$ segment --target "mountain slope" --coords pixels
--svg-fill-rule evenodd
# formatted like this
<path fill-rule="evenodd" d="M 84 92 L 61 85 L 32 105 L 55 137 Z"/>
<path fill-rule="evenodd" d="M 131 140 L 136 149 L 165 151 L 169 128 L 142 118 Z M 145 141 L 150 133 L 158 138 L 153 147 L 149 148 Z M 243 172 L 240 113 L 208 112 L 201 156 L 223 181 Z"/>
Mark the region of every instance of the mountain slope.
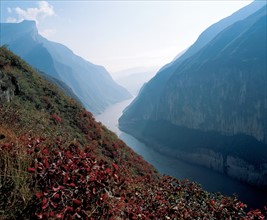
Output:
<path fill-rule="evenodd" d="M 162 219 L 166 218 L 175 219 L 202 218 L 215 219 L 264 217 L 260 210 L 245 211 L 246 205 L 234 198 L 225 197 L 219 194 L 211 194 L 203 191 L 199 185 L 186 180 L 182 181 L 166 176 L 163 177 L 156 173 L 153 167 L 147 163 L 130 149 L 111 132 L 93 119 L 92 115 L 74 101 L 64 95 L 62 91 L 44 79 L 26 63 L 6 49 L 1 46 L 0 51 L 0 175 L 0 219 Z"/>
<path fill-rule="evenodd" d="M 130 107 L 126 109 L 120 120 L 120 127 L 149 143 L 153 142 L 155 147 L 171 155 L 205 166 L 246 182 L 260 186 L 267 186 L 267 142 L 266 69 L 266 6 L 265 6 L 250 16 L 233 24 L 222 31 L 204 47 L 200 51 L 184 61 L 177 67 L 175 63 L 169 67 L 175 70 L 161 89 L 159 96 L 142 107 L 141 105 L 154 91 L 155 82 L 161 84 L 159 78 L 155 77 L 153 85 L 148 84 Z"/>
<path fill-rule="evenodd" d="M 203 32 L 199 37 L 196 42 L 183 53 L 178 59 L 174 59 L 171 63 L 167 64 L 160 69 L 154 78 L 151 79 L 142 90 L 142 91 L 134 101 L 133 104 L 136 107 L 129 108 L 128 114 L 131 108 L 136 116 L 138 113 L 140 108 L 145 114 L 145 117 L 149 117 L 152 113 L 151 113 L 156 106 L 153 105 L 159 102 L 159 98 L 166 84 L 172 75 L 181 64 L 181 63 L 195 54 L 202 48 L 206 46 L 213 38 L 225 28 L 226 28 L 238 21 L 242 20 L 255 12 L 267 3 L 263 1 L 255 1 L 247 6 L 241 9 L 230 16 L 212 25 Z"/>
<path fill-rule="evenodd" d="M 68 85 L 80 99 L 86 108 L 96 114 L 101 112 L 110 105 L 123 100 L 127 99 L 131 97 L 127 90 L 115 83 L 104 67 L 93 64 L 76 55 L 68 48 L 60 44 L 49 41 L 38 34 L 38 30 L 34 21 L 24 21 L 18 24 L 4 23 L 1 24 L 1 45 L 6 44 L 8 45 L 10 49 L 19 55 L 33 66 L 55 78 L 62 81 Z"/>
<path fill-rule="evenodd" d="M 40 75 L 50 82 L 52 83 L 62 90 L 65 94 L 79 103 L 82 104 L 82 103 L 77 96 L 72 90 L 72 89 L 63 82 L 62 81 L 55 78 L 43 72 L 38 71 Z"/>

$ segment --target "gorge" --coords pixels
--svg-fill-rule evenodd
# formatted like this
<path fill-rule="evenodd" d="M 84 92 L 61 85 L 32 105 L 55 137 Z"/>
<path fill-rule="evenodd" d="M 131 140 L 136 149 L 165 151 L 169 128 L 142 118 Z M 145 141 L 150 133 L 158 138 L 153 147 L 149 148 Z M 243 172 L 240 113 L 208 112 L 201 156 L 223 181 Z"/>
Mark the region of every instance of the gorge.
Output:
<path fill-rule="evenodd" d="M 163 219 L 267 219 L 267 81 L 266 52 L 267 7 L 266 0 L 244 1 L 36 1 L 1 1 L 0 46 L 0 219 L 110 219 L 117 220 L 130 219 L 134 220 Z"/>
<path fill-rule="evenodd" d="M 194 164 L 184 160 L 180 157 L 179 159 L 173 154 L 166 155 L 166 154 L 154 149 L 150 144 L 137 139 L 130 134 L 126 133 L 118 128 L 118 118 L 122 115 L 123 111 L 134 99 L 130 99 L 109 107 L 106 111 L 96 117 L 96 120 L 99 121 L 109 129 L 116 133 L 120 139 L 121 139 L 137 153 L 141 155 L 144 159 L 154 166 L 161 174 L 170 175 L 180 179 L 187 179 L 198 182 L 206 190 L 210 192 L 219 192 L 225 195 L 232 196 L 233 194 L 237 194 L 239 199 L 245 202 L 252 207 L 263 207 L 266 203 L 267 191 L 247 184 L 239 181 L 220 173 L 204 167 L 205 166 L 194 165 Z M 207 158 L 209 156 L 204 155 L 203 157 Z M 215 163 L 216 158 L 212 159 Z"/>
<path fill-rule="evenodd" d="M 155 149 L 166 154 L 207 167 L 253 185 L 267 187 L 267 123 L 266 68 L 266 3 L 262 3 L 261 8 L 254 11 L 253 6 L 257 1 L 207 29 L 191 47 L 180 57 L 162 68 L 153 79 L 146 84 L 136 98 L 124 112 L 119 121 L 119 127 L 124 131 L 133 135 Z M 251 12 L 240 18 L 245 9 Z M 232 21 L 222 28 L 222 24 L 227 20 Z M 209 33 L 216 33 L 214 36 Z"/>

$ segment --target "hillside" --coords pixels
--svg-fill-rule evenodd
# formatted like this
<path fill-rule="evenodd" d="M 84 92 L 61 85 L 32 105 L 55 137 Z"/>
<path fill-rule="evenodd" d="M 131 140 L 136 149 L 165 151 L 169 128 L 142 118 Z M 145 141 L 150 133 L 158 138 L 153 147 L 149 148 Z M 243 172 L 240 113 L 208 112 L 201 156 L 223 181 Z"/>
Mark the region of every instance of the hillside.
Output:
<path fill-rule="evenodd" d="M 224 197 L 218 193 L 212 194 L 203 191 L 199 185 L 185 180 L 177 180 L 173 178 L 159 175 L 154 168 L 137 155 L 111 132 L 95 121 L 91 114 L 73 100 L 63 94 L 61 90 L 45 80 L 26 63 L 7 49 L 1 46 L 0 53 L 0 176 L 0 219 L 165 219 L 181 219 L 202 218 L 215 219 L 245 217 L 251 220 L 255 216 L 264 218 L 260 210 L 245 211 L 246 205 L 234 198 Z"/>
<path fill-rule="evenodd" d="M 266 74 L 266 3 L 263 7 L 251 15 L 228 26 L 196 53 L 178 64 L 180 58 L 166 68 L 173 70 L 165 84 L 161 84 L 163 75 L 159 73 L 144 87 L 142 91 L 132 104 L 125 111 L 120 120 L 120 128 L 134 135 L 143 141 L 166 154 L 207 167 L 253 185 L 267 187 L 267 174 L 267 137 Z M 189 49 L 181 57 L 188 53 Z M 192 48 L 197 47 L 193 44 Z"/>
<path fill-rule="evenodd" d="M 7 44 L 12 51 L 20 56 L 35 68 L 63 82 L 70 87 L 86 108 L 88 110 L 94 114 L 98 114 L 106 109 L 110 105 L 127 99 L 131 97 L 128 91 L 116 83 L 104 67 L 91 63 L 76 55 L 68 48 L 61 44 L 50 41 L 39 35 L 38 30 L 34 21 L 24 21 L 20 23 L 1 23 L 1 45 Z"/>

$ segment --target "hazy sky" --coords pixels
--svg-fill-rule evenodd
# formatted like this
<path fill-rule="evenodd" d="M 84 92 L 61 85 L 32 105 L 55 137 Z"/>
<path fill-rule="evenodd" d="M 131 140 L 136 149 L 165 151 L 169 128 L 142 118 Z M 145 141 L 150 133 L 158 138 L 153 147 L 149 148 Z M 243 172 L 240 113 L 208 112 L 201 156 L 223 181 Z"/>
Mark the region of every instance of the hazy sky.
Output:
<path fill-rule="evenodd" d="M 105 66 L 109 72 L 113 72 L 138 66 L 162 66 L 170 61 L 180 52 L 190 46 L 207 27 L 252 2 L 248 0 L 225 0 L 193 1 L 189 0 L 185 1 L 80 1 L 5 1 L 1 0 L 1 22 L 18 22 L 24 19 L 32 20 L 36 20 L 40 34 L 53 41 L 61 43 L 67 46 L 77 54 L 94 63 Z"/>

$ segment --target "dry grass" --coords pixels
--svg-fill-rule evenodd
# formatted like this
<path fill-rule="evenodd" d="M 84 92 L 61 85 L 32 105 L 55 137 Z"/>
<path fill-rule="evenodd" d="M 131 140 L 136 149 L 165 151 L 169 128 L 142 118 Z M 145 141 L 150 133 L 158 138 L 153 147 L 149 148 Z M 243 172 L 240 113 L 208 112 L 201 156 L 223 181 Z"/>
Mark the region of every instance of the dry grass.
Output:
<path fill-rule="evenodd" d="M 4 219 L 8 216 L 9 218 L 16 215 L 24 209 L 33 195 L 33 191 L 31 185 L 32 179 L 31 175 L 27 171 L 27 170 L 33 160 L 27 155 L 25 148 L 21 147 L 19 143 L 9 142 L 9 139 L 16 140 L 13 133 L 6 129 L 0 126 L 0 133 L 6 137 L 0 141 L 0 199 L 0 219 Z"/>
<path fill-rule="evenodd" d="M 5 137 L 1 140 L 0 138 L 0 145 L 3 142 L 11 141 L 12 139 L 12 141 L 17 140 L 17 137 L 11 129 L 6 127 L 7 126 L 0 125 L 0 135 L 2 135 Z"/>

